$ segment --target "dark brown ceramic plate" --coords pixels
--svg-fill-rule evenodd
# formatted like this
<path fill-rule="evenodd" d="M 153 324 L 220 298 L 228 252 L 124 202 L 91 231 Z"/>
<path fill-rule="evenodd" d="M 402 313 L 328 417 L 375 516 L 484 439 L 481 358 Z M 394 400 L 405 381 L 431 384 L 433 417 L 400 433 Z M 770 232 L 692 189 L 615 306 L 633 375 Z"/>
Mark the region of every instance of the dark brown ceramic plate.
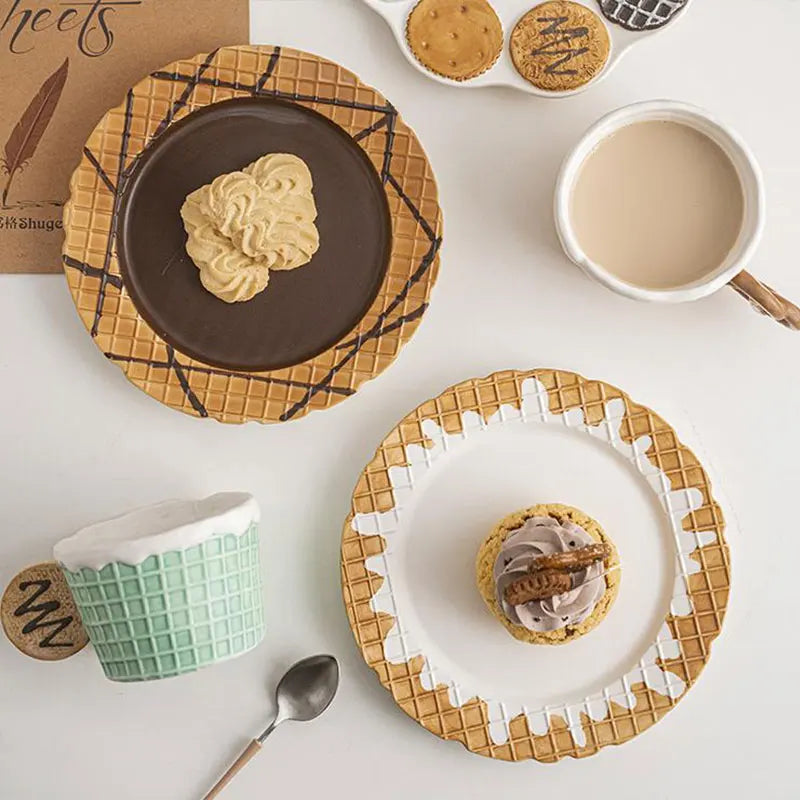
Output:
<path fill-rule="evenodd" d="M 183 353 L 214 366 L 237 370 L 273 370 L 300 363 L 330 348 L 358 323 L 374 300 L 386 272 L 391 244 L 391 224 L 386 197 L 377 172 L 363 150 L 337 125 L 309 108 L 271 97 L 238 98 L 208 106 L 173 126 L 144 152 L 125 187 L 121 203 L 118 253 L 124 282 L 139 312 L 162 338 Z M 222 174 L 241 169 L 267 153 L 293 153 L 307 162 L 313 178 L 321 247 L 307 267 L 271 274 L 267 289 L 248 302 L 227 304 L 208 292 L 200 282 L 198 270 L 186 253 L 186 236 L 179 211 L 187 195 Z"/>

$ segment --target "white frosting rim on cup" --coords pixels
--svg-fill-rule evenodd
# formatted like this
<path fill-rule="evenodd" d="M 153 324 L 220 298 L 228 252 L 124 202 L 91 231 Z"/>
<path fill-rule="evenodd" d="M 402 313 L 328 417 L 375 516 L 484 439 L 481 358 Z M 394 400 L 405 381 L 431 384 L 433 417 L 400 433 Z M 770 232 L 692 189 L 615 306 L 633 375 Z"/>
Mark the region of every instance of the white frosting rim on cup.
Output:
<path fill-rule="evenodd" d="M 96 570 L 115 562 L 136 566 L 151 556 L 177 550 L 181 551 L 202 543 L 214 537 L 228 534 L 243 535 L 260 517 L 260 510 L 254 496 L 243 492 L 218 493 L 201 500 L 170 500 L 137 509 L 116 517 L 82 528 L 73 535 L 58 542 L 53 549 L 54 559 L 70 572 L 85 568 Z"/>

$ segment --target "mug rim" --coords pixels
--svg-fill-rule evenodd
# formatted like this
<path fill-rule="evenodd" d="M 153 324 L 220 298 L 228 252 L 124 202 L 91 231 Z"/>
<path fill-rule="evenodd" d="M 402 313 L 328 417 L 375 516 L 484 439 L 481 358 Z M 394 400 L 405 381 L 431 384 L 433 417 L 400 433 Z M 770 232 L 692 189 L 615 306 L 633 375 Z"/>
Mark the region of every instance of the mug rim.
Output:
<path fill-rule="evenodd" d="M 603 116 L 588 129 L 566 156 L 559 171 L 554 198 L 554 215 L 557 234 L 565 254 L 590 277 L 619 294 L 638 300 L 674 303 L 696 300 L 716 292 L 748 265 L 762 236 L 765 222 L 765 196 L 762 172 L 750 147 L 736 131 L 702 108 L 685 102 L 662 99 L 634 103 L 617 109 Z M 674 288 L 656 289 L 635 285 L 622 280 L 588 257 L 579 242 L 573 227 L 570 212 L 570 198 L 582 165 L 591 152 L 604 140 L 625 126 L 637 122 L 659 119 L 687 124 L 707 135 L 724 151 L 736 170 L 742 187 L 745 205 L 741 230 L 732 249 L 720 266 L 698 281 Z"/>

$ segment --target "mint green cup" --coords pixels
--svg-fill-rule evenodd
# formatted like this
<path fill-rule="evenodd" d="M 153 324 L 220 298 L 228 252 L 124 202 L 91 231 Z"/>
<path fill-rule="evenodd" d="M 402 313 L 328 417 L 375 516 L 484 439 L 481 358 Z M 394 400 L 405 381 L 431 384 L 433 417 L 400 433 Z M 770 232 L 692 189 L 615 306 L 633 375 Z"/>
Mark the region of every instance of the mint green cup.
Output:
<path fill-rule="evenodd" d="M 259 509 L 252 496 L 242 493 L 223 493 L 196 502 L 170 501 L 86 528 L 56 545 L 54 552 L 73 595 L 83 623 L 108 679 L 129 682 L 166 678 L 186 673 L 245 653 L 260 644 L 265 631 L 259 535 Z"/>

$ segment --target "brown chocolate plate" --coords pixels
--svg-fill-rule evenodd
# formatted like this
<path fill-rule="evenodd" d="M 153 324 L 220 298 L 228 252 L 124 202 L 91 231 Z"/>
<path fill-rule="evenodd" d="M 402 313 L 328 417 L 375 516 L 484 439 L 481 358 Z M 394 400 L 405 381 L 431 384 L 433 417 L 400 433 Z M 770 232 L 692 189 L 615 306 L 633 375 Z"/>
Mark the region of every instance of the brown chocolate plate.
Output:
<path fill-rule="evenodd" d="M 90 137 L 71 183 L 71 198 L 65 210 L 64 267 L 79 314 L 102 353 L 121 367 L 132 382 L 166 404 L 186 412 L 227 422 L 288 420 L 341 401 L 388 366 L 413 333 L 427 307 L 438 270 L 441 218 L 433 172 L 418 141 L 390 103 L 347 70 L 316 56 L 282 47 L 230 47 L 167 66 L 131 88 L 122 104 L 108 112 Z M 246 303 L 228 305 L 202 289 L 197 270 L 184 251 L 186 238 L 178 211 L 187 194 L 222 173 L 241 168 L 268 152 L 294 152 L 308 163 L 313 176 L 321 245 L 311 262 L 300 270 L 273 273 L 267 290 Z"/>
<path fill-rule="evenodd" d="M 272 370 L 304 362 L 334 345 L 359 322 L 375 298 L 386 272 L 391 244 L 391 224 L 386 197 L 378 175 L 364 151 L 341 128 L 317 112 L 300 105 L 268 97 L 232 99 L 206 107 L 173 126 L 142 154 L 122 194 L 118 251 L 123 280 L 139 312 L 165 341 L 189 356 L 215 366 L 237 370 Z M 295 153 L 307 163 L 313 176 L 321 246 L 307 269 L 272 273 L 268 289 L 247 302 L 230 304 L 221 301 L 202 287 L 197 269 L 185 251 L 186 237 L 179 210 L 188 194 L 222 174 L 241 169 L 270 151 Z"/>

